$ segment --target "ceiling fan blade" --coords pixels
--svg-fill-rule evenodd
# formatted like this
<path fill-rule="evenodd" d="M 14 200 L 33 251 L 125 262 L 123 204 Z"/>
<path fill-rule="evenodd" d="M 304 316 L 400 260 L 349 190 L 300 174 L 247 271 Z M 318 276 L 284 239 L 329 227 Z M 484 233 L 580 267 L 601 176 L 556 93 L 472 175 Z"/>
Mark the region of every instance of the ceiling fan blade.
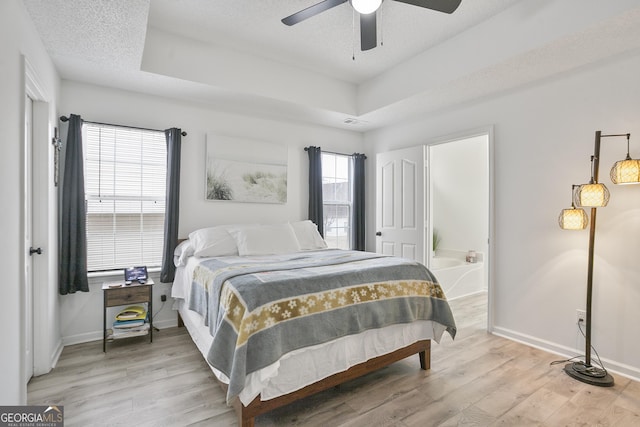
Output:
<path fill-rule="evenodd" d="M 404 3 L 420 7 L 434 10 L 450 14 L 454 12 L 457 9 L 461 2 L 461 0 L 395 0 L 395 1 Z"/>
<path fill-rule="evenodd" d="M 360 14 L 360 21 L 361 43 L 361 50 L 364 51 L 372 49 L 377 46 L 377 33 L 376 16 L 376 12 L 368 14 Z"/>
<path fill-rule="evenodd" d="M 321 2 L 300 11 L 282 19 L 281 21 L 286 25 L 291 26 L 316 15 L 327 10 L 347 2 L 349 0 L 325 0 Z"/>

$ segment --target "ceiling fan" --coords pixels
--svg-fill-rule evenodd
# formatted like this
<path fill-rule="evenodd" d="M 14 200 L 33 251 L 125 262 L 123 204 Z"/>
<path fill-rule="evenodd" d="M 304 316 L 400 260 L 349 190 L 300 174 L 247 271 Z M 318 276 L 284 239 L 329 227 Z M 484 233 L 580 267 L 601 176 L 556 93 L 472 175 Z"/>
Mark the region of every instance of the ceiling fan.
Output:
<path fill-rule="evenodd" d="M 344 3 L 349 2 L 356 12 L 358 12 L 360 17 L 361 49 L 363 51 L 373 49 L 377 44 L 377 31 L 376 18 L 377 12 L 383 0 L 325 0 L 282 19 L 283 23 L 289 26 L 294 25 L 327 10 L 340 5 Z M 450 14 L 456 10 L 461 2 L 461 0 L 391 0 L 395 1 Z"/>

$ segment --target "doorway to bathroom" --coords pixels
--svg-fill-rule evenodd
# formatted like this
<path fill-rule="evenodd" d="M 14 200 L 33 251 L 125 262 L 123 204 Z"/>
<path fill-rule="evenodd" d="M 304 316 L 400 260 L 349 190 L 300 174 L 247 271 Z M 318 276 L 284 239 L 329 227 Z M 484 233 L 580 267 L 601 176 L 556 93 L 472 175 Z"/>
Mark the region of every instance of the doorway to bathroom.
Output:
<path fill-rule="evenodd" d="M 490 165 L 491 137 L 490 131 L 482 131 L 432 143 L 427 146 L 425 169 L 426 234 L 427 247 L 425 251 L 426 264 L 438 279 L 448 299 L 452 300 L 478 294 L 488 294 L 490 273 L 491 193 Z"/>
<path fill-rule="evenodd" d="M 413 259 L 424 264 L 432 270 L 441 284 L 448 299 L 452 300 L 477 295 L 476 301 L 485 300 L 482 309 L 486 317 L 487 330 L 492 330 L 491 264 L 492 208 L 492 127 L 443 138 L 420 145 L 376 154 L 376 252 Z"/>

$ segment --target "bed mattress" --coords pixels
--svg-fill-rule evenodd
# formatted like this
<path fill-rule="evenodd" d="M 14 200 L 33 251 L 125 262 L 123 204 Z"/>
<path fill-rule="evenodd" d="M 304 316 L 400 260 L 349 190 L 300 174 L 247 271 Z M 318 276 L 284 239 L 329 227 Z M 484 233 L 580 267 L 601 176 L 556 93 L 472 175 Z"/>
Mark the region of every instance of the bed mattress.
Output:
<path fill-rule="evenodd" d="M 258 396 L 263 400 L 268 400 L 290 393 L 377 356 L 388 353 L 407 346 L 419 340 L 431 339 L 438 341 L 447 327 L 439 322 L 428 320 L 420 320 L 409 323 L 396 324 L 374 329 L 369 329 L 357 334 L 348 335 L 323 343 L 294 350 L 286 353 L 273 363 L 246 375 L 244 386 L 238 396 L 241 402 L 247 405 Z M 176 300 L 176 306 L 194 342 L 206 361 L 213 341 L 208 323 L 204 317 L 189 308 L 193 273 L 203 259 L 191 258 L 185 266 L 177 269 L 172 295 Z M 222 372 L 209 364 L 214 374 L 221 382 L 229 384 L 229 378 Z"/>
<path fill-rule="evenodd" d="M 419 340 L 432 339 L 443 334 L 444 326 L 432 321 L 423 321 L 411 324 L 395 325 L 380 329 L 366 331 L 360 334 L 345 337 L 317 346 L 294 351 L 287 354 L 275 363 L 247 376 L 245 387 L 238 397 L 245 407 L 259 395 L 261 400 L 269 400 L 295 391 L 381 354 L 386 354 L 409 345 Z M 184 300 L 177 300 L 177 309 L 192 339 L 205 360 L 213 339 L 201 316 L 187 307 Z M 208 364 L 217 379 L 227 385 L 230 381 L 225 375 Z"/>

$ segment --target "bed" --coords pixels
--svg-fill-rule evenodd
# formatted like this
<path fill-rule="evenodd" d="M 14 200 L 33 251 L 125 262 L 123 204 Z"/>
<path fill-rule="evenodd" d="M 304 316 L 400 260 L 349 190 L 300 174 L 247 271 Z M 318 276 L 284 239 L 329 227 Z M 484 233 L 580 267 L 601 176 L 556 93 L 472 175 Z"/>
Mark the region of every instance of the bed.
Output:
<path fill-rule="evenodd" d="M 180 318 L 226 392 L 227 403 L 236 409 L 239 425 L 252 427 L 256 416 L 317 392 L 365 374 L 417 353 L 422 369 L 429 369 L 431 340 L 439 341 L 445 331 L 453 338 L 456 332 L 455 322 L 442 290 L 433 276 L 423 265 L 406 259 L 365 252 L 328 249 L 311 221 L 300 222 L 271 225 L 219 226 L 194 231 L 176 250 L 175 259 L 177 270 L 172 292 Z"/>

